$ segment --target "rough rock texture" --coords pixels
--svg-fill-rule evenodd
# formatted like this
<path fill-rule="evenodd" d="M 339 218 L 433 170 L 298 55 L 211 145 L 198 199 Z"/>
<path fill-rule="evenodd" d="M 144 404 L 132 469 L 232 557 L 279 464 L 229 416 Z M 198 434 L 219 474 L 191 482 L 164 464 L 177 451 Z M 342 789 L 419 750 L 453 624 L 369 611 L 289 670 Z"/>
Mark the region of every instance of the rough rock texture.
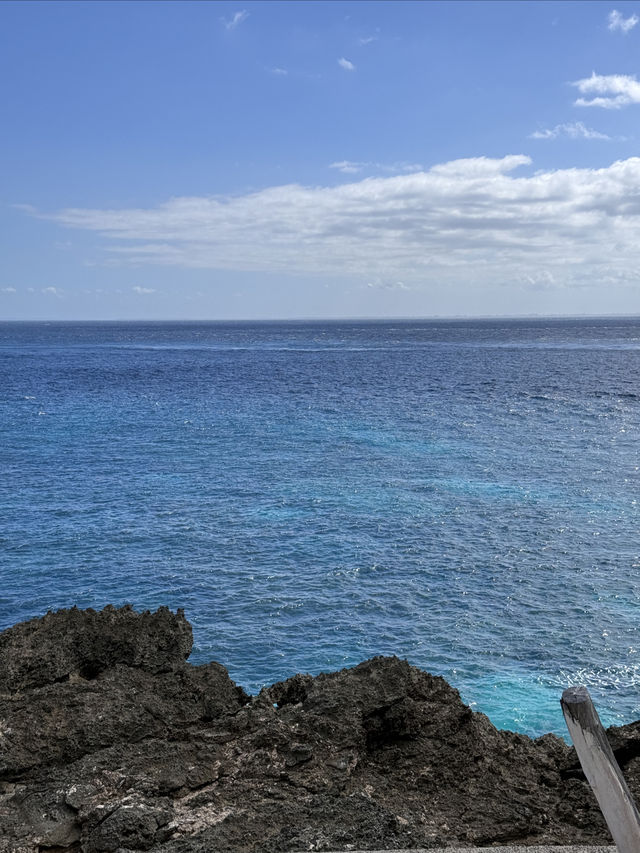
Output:
<path fill-rule="evenodd" d="M 572 750 L 552 734 L 536 740 L 495 729 L 484 715 L 472 712 L 447 683 L 395 658 L 375 658 L 349 670 L 313 677 L 300 674 L 249 698 L 217 663 L 193 667 L 184 661 L 191 648 L 191 629 L 181 612 L 136 613 L 131 608 L 58 612 L 0 633 L 0 851 L 115 853 L 143 850 L 170 853 L 383 849 L 458 845 L 612 843 Z M 609 730 L 609 737 L 635 796 L 640 796 L 640 723 Z"/>
<path fill-rule="evenodd" d="M 94 678 L 102 672 L 119 664 L 152 672 L 161 672 L 188 658 L 192 647 L 192 631 L 181 610 L 174 614 L 162 607 L 155 613 L 138 614 L 129 606 L 118 609 L 108 605 L 103 611 L 71 609 L 47 614 L 42 618 L 18 624 L 0 634 L 0 692 L 13 692 L 67 680 L 73 673 L 85 678 Z"/>

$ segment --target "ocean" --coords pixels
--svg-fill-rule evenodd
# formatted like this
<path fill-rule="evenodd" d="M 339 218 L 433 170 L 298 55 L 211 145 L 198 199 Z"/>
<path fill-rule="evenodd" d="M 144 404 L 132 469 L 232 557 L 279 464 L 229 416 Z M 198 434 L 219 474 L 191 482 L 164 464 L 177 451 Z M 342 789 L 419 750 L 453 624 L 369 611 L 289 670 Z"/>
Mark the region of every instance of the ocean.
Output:
<path fill-rule="evenodd" d="M 640 489 L 640 319 L 544 320 L 238 323 L 0 323 L 0 629 L 60 607 L 132 603 L 136 608 L 183 607 L 194 628 L 193 662 L 220 661 L 249 692 L 298 672 L 333 671 L 377 654 L 395 654 L 450 681 L 473 708 L 488 714 L 495 725 L 536 736 L 550 730 L 566 735 L 558 701 L 565 686 L 586 684 L 606 725 L 640 718 L 640 540 L 638 504 Z"/>

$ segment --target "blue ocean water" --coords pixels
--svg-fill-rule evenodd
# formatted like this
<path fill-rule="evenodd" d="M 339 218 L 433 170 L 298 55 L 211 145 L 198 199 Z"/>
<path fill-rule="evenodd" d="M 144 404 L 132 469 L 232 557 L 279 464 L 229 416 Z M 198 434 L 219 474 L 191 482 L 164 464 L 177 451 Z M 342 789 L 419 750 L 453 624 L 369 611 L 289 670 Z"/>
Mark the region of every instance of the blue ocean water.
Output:
<path fill-rule="evenodd" d="M 640 396 L 640 319 L 454 322 L 0 324 L 0 628 L 60 607 L 132 603 L 138 608 L 184 607 L 195 629 L 194 661 L 219 660 L 250 692 L 299 671 L 315 673 L 352 665 L 374 654 L 396 654 L 448 680 L 497 725 L 532 734 L 565 730 L 557 702 L 564 686 L 587 684 L 606 724 L 640 718 L 640 533 L 638 529 Z"/>

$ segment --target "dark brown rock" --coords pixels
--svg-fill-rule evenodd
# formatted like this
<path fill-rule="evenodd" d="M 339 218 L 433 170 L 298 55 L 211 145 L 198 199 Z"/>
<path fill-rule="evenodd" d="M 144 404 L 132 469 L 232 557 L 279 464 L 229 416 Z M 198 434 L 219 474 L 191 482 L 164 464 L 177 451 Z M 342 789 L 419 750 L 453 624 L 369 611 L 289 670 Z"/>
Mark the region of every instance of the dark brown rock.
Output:
<path fill-rule="evenodd" d="M 102 672 L 120 664 L 153 672 L 160 672 L 186 660 L 192 649 L 192 629 L 181 610 L 175 615 L 166 608 L 153 612 L 136 613 L 129 605 L 118 609 L 108 606 L 101 611 L 70 609 L 47 614 L 42 618 L 18 624 L 0 634 L 0 693 L 14 692 L 64 681 L 74 674 L 86 679 L 95 678 Z"/>
<path fill-rule="evenodd" d="M 235 713 L 249 698 L 231 682 L 225 669 L 214 663 L 195 668 L 183 663 L 166 672 L 154 674 L 119 665 L 89 681 L 80 678 L 0 698 L 0 720 L 9 720 L 0 751 L 0 779 L 18 779 L 26 772 L 37 767 L 66 765 L 85 755 L 118 744 L 131 745 L 150 738 L 174 739 L 190 725 L 201 724 L 229 713 Z"/>
<path fill-rule="evenodd" d="M 396 658 L 375 658 L 349 670 L 316 676 L 299 675 L 268 688 L 252 699 L 233 683 L 221 665 L 192 666 L 183 661 L 191 645 L 191 630 L 183 616 L 163 609 L 154 614 L 107 608 L 104 612 L 65 610 L 0 633 L 0 851 L 19 853 L 42 851 L 101 853 L 149 850 L 153 853 L 278 853 L 289 850 L 385 849 L 459 845 L 611 843 L 604 823 L 569 746 L 551 734 L 536 740 L 496 729 L 484 715 L 472 712 L 449 684 Z M 635 796 L 640 795 L 640 723 L 610 730 L 609 736 Z"/>

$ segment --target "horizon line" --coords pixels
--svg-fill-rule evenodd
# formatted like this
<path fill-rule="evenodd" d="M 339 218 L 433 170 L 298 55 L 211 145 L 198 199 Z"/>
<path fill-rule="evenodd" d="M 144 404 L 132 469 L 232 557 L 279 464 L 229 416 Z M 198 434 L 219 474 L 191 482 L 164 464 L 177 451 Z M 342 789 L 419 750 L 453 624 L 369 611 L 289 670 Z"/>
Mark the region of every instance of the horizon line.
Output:
<path fill-rule="evenodd" d="M 299 317 L 257 318 L 238 317 L 230 318 L 151 318 L 147 317 L 129 318 L 12 318 L 0 319 L 0 325 L 12 323 L 97 323 L 191 323 L 195 324 L 222 323 L 282 324 L 287 323 L 338 323 L 361 322 L 379 323 L 386 322 L 422 322 L 455 321 L 471 322 L 476 321 L 537 320 L 625 319 L 640 319 L 640 311 L 631 313 L 540 314 L 536 313 L 520 314 L 480 314 L 476 315 L 452 314 L 413 316 L 369 316 L 315 317 L 303 316 Z"/>

